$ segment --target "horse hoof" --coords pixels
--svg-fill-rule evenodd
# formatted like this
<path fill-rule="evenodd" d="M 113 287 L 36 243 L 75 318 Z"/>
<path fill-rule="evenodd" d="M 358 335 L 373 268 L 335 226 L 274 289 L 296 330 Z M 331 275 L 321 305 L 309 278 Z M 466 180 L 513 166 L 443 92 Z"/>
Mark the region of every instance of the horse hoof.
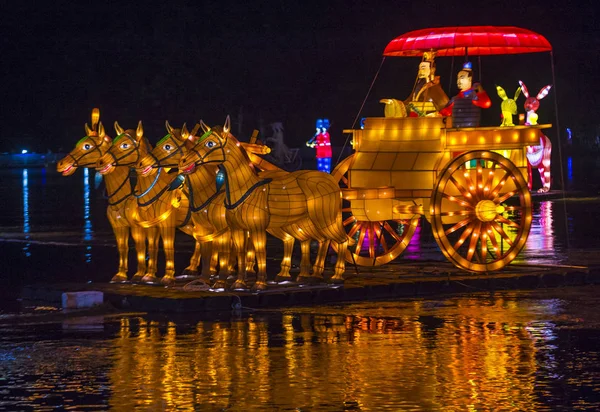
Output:
<path fill-rule="evenodd" d="M 265 282 L 255 282 L 255 283 L 252 288 L 252 291 L 255 292 L 259 291 L 263 291 L 267 289 L 267 286 Z"/>
<path fill-rule="evenodd" d="M 195 278 L 193 279 L 198 278 L 199 275 L 197 270 L 184 269 L 179 277 L 186 279 Z"/>
<path fill-rule="evenodd" d="M 145 275 L 142 279 L 141 281 L 144 283 L 152 284 L 156 284 L 157 282 L 157 277 L 153 275 Z"/>
<path fill-rule="evenodd" d="M 161 284 L 166 286 L 171 285 L 175 282 L 175 280 L 172 276 L 166 277 L 168 276 L 164 276 L 160 281 Z"/>
<path fill-rule="evenodd" d="M 247 286 L 245 282 L 238 280 L 231 286 L 231 290 L 247 290 Z"/>
<path fill-rule="evenodd" d="M 136 274 L 132 277 L 131 281 L 135 283 L 143 282 L 144 274 Z"/>
<path fill-rule="evenodd" d="M 225 289 L 227 286 L 227 284 L 225 280 L 219 279 L 212 285 L 212 289 Z"/>
<path fill-rule="evenodd" d="M 288 282 L 292 281 L 292 280 L 291 276 L 285 276 L 277 275 L 274 280 L 277 283 Z"/>
<path fill-rule="evenodd" d="M 344 284 L 344 279 L 342 278 L 337 278 L 331 277 L 333 278 L 329 279 L 328 283 L 333 284 Z"/>
<path fill-rule="evenodd" d="M 118 274 L 114 276 L 113 277 L 110 282 L 113 283 L 123 283 L 128 281 L 127 276 L 123 274 Z"/>

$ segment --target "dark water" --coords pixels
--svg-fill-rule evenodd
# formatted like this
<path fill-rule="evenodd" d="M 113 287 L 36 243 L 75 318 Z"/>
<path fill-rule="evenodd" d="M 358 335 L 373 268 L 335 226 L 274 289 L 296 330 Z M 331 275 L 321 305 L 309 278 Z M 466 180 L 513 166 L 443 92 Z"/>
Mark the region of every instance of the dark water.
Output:
<path fill-rule="evenodd" d="M 105 215 L 106 201 L 94 187 L 93 176 L 79 171 L 72 177 L 60 177 L 52 169 L 0 170 L 0 192 L 3 212 L 0 216 L 0 274 L 5 285 L 0 292 L 0 410 L 253 410 L 327 411 L 414 410 L 598 410 L 600 401 L 600 317 L 597 312 L 600 288 L 596 287 L 519 291 L 498 294 L 478 293 L 448 298 L 409 300 L 222 314 L 175 316 L 140 315 L 44 321 L 32 315 L 14 314 L 23 308 L 14 300 L 23 285 L 37 281 L 106 281 L 116 269 L 117 253 Z M 579 198 L 562 201 L 535 201 L 532 233 L 520 258 L 521 262 L 577 264 L 600 249 L 597 222 L 598 197 Z M 425 223 L 402 259 L 444 260 Z M 176 268 L 183 269 L 193 247 L 188 238 L 177 237 Z"/>

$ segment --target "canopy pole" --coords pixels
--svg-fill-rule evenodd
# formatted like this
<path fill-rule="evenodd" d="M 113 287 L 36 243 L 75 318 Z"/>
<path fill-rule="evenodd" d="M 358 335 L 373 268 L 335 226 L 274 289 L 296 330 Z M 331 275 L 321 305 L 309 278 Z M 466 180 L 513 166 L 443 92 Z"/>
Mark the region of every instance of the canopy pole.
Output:
<path fill-rule="evenodd" d="M 452 56 L 450 72 L 449 81 L 448 93 L 451 93 L 452 82 L 452 78 L 454 67 L 454 57 L 456 56 Z"/>
<path fill-rule="evenodd" d="M 373 79 L 366 95 L 354 120 L 352 126 L 352 130 L 355 126 L 357 121 L 358 120 L 366 102 L 366 101 L 370 94 L 374 84 L 378 76 L 382 66 L 386 58 L 385 56 L 384 56 L 376 73 Z M 335 168 L 339 162 L 342 156 L 351 134 L 348 132 L 345 142 L 333 168 Z"/>
<path fill-rule="evenodd" d="M 565 221 L 566 239 L 567 250 L 571 249 L 570 248 L 569 233 L 569 229 L 567 215 L 566 199 L 565 198 L 566 189 L 564 181 L 564 175 L 562 151 L 561 130 L 559 121 L 558 100 L 558 94 L 556 85 L 556 81 L 554 61 L 553 51 L 550 51 L 551 66 L 552 72 L 552 79 L 554 90 L 554 101 L 555 113 L 556 131 L 558 147 L 559 159 L 560 175 L 561 185 L 563 196 L 563 204 Z"/>

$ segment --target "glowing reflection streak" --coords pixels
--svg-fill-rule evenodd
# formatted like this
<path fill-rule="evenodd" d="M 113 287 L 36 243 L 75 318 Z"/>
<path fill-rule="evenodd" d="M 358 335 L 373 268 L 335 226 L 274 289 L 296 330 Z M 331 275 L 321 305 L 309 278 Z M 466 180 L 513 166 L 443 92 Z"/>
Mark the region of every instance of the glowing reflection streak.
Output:
<path fill-rule="evenodd" d="M 29 207 L 29 199 L 28 176 L 28 169 L 23 169 L 22 177 L 23 199 L 23 232 L 25 235 L 25 239 L 28 240 L 30 239 L 30 230 Z M 31 253 L 29 249 L 31 243 L 26 243 L 23 249 L 24 253 L 26 257 L 30 257 Z"/>
<path fill-rule="evenodd" d="M 90 193 L 89 172 L 89 168 L 83 168 L 84 172 L 84 235 L 84 241 L 88 242 L 92 240 L 92 236 L 93 232 L 92 228 L 90 208 Z M 86 245 L 85 262 L 89 264 L 92 260 L 92 248 L 91 244 Z"/>

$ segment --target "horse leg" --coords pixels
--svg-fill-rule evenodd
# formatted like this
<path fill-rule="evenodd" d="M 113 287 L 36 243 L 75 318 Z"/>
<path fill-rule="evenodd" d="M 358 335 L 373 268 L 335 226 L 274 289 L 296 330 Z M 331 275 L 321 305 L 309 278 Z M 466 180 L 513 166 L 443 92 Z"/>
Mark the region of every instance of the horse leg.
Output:
<path fill-rule="evenodd" d="M 157 227 L 151 227 L 146 229 L 146 233 L 148 242 L 148 260 L 147 269 L 146 273 L 142 279 L 142 282 L 147 283 L 156 283 L 157 260 L 158 252 L 158 243 L 159 235 Z"/>
<path fill-rule="evenodd" d="M 127 281 L 128 259 L 128 255 L 129 227 L 125 226 L 113 226 L 113 231 L 117 242 L 117 246 L 119 255 L 119 262 L 118 273 L 113 276 L 110 282 L 122 282 Z"/>
<path fill-rule="evenodd" d="M 343 275 L 345 271 L 345 260 L 346 250 L 348 246 L 348 241 L 337 244 L 337 259 L 334 270 L 334 274 L 330 280 L 331 283 L 344 283 L 344 279 Z"/>
<path fill-rule="evenodd" d="M 232 286 L 232 289 L 246 289 L 246 253 L 247 235 L 245 230 L 232 230 L 232 238 L 235 245 L 236 252 L 237 256 L 238 268 L 238 274 L 237 279 Z"/>
<path fill-rule="evenodd" d="M 292 236 L 280 229 L 270 229 L 269 232 L 274 236 L 282 240 L 284 244 L 284 255 L 280 267 L 280 272 L 276 276 L 274 281 L 279 282 L 287 281 L 291 280 L 290 270 L 291 268 L 291 262 L 293 247 L 295 240 Z"/>
<path fill-rule="evenodd" d="M 215 289 L 225 289 L 227 286 L 227 279 L 231 272 L 230 267 L 230 256 L 234 256 L 236 253 L 231 253 L 232 241 L 230 232 L 228 231 L 214 240 L 215 243 L 214 248 L 216 252 L 215 260 L 218 258 L 219 268 L 219 272 L 215 282 L 212 287 Z"/>
<path fill-rule="evenodd" d="M 165 285 L 169 285 L 175 282 L 174 275 L 175 271 L 174 264 L 174 248 L 175 228 L 176 227 L 170 224 L 165 225 L 159 225 L 160 234 L 162 239 L 163 249 L 165 256 L 165 273 L 161 280 L 161 284 Z"/>
<path fill-rule="evenodd" d="M 267 289 L 266 278 L 267 275 L 266 270 L 266 246 L 267 236 L 266 231 L 262 230 L 252 231 L 251 238 L 254 245 L 256 256 L 258 270 L 256 282 L 252 288 L 253 291 L 265 290 Z"/>
<path fill-rule="evenodd" d="M 206 282 L 210 282 L 211 272 L 211 264 L 213 256 L 212 250 L 213 248 L 213 241 L 207 241 L 200 244 L 201 254 L 204 258 L 202 259 L 202 263 L 201 278 Z"/>
<path fill-rule="evenodd" d="M 317 257 L 315 263 L 313 267 L 313 273 L 311 277 L 311 282 L 319 282 L 323 281 L 323 275 L 325 262 L 328 249 L 330 244 L 330 240 L 324 240 L 319 242 Z"/>
<path fill-rule="evenodd" d="M 131 280 L 134 282 L 140 282 L 146 273 L 146 229 L 141 227 L 135 226 L 131 228 L 131 234 L 134 240 L 136 246 L 137 264 L 137 271 Z"/>
<path fill-rule="evenodd" d="M 200 263 L 201 256 L 205 255 L 201 251 L 201 243 L 196 240 L 194 251 L 189 264 L 182 272 L 182 276 L 187 277 L 198 277 L 198 267 Z"/>
<path fill-rule="evenodd" d="M 252 274 L 256 273 L 255 268 L 255 251 L 253 246 L 251 242 L 247 242 L 246 259 L 246 267 L 247 273 L 252 273 Z"/>
<path fill-rule="evenodd" d="M 310 259 L 310 246 L 311 240 L 309 239 L 301 242 L 301 255 L 300 272 L 297 277 L 297 282 L 302 283 L 308 283 L 310 278 L 310 272 L 311 268 Z"/>

